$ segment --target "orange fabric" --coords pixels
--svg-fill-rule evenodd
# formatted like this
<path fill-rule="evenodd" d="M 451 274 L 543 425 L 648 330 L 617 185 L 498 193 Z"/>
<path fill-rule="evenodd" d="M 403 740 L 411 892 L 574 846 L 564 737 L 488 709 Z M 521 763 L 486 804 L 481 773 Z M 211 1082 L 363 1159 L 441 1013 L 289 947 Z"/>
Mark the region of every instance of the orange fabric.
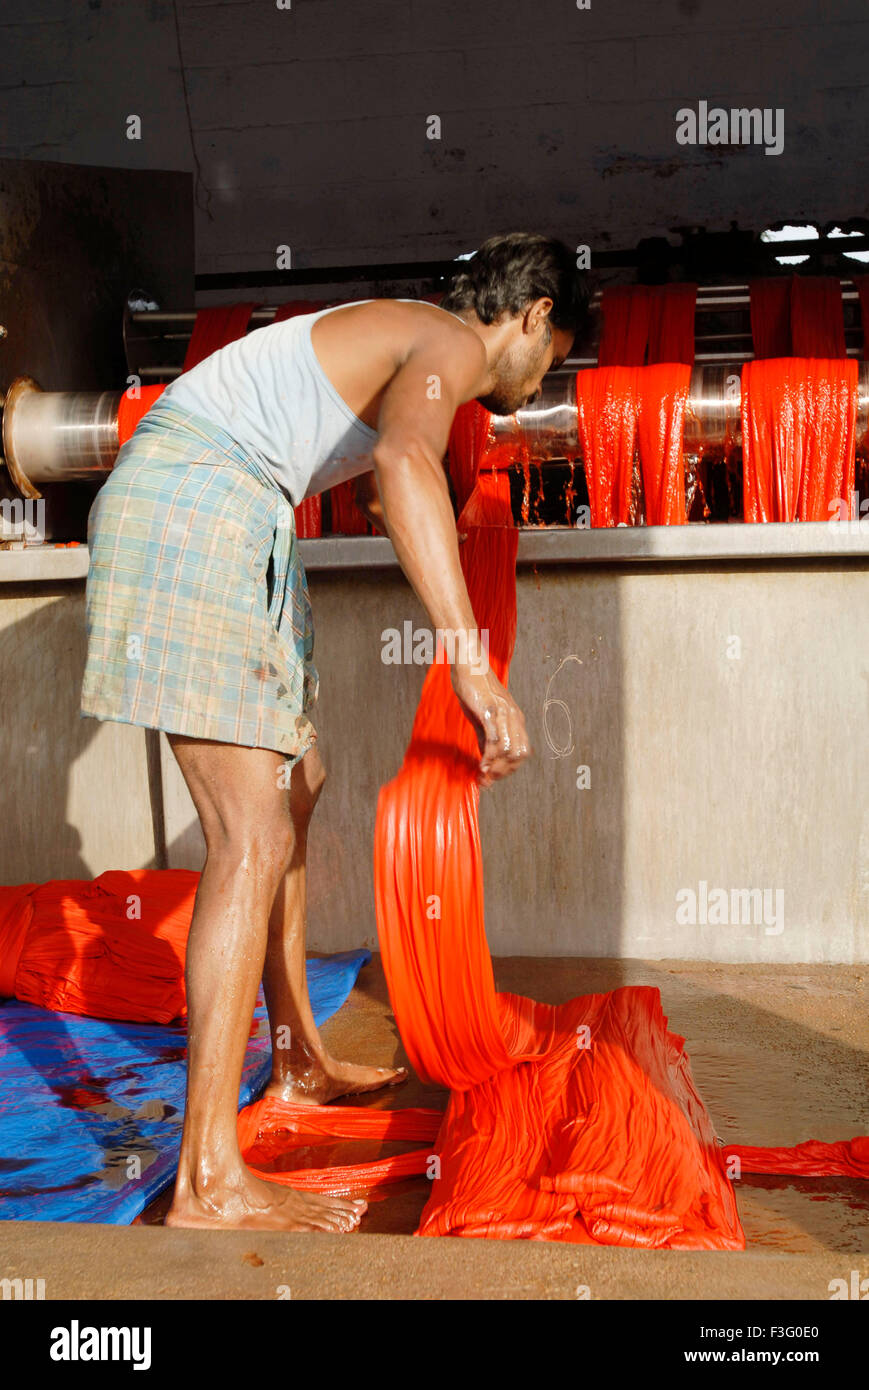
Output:
<path fill-rule="evenodd" d="M 850 510 L 855 473 L 855 442 L 858 368 L 856 360 L 783 358 L 749 362 L 742 369 L 743 494 L 745 522 L 830 520 L 832 503 L 839 497 Z"/>
<path fill-rule="evenodd" d="M 576 379 L 577 420 L 588 491 L 592 527 L 608 527 L 632 521 L 630 509 L 633 459 L 635 451 L 640 403 L 639 381 L 642 369 L 618 366 L 578 371 Z"/>
<path fill-rule="evenodd" d="M 757 360 L 790 356 L 800 357 L 841 358 L 847 357 L 840 281 L 834 277 L 797 276 L 757 279 L 750 284 L 750 311 L 754 355 Z"/>
<path fill-rule="evenodd" d="M 684 416 L 688 398 L 691 369 L 689 365 L 676 362 L 646 367 L 640 375 L 641 400 L 638 423 L 638 447 L 642 471 L 645 500 L 645 520 L 647 525 L 686 524 L 685 483 L 683 457 Z"/>
<path fill-rule="evenodd" d="M 645 495 L 646 524 L 684 524 L 686 517 L 682 440 L 691 369 L 687 364 L 669 363 L 640 368 L 608 367 L 578 371 L 576 385 L 578 435 L 583 453 L 592 527 L 631 524 L 631 491 L 634 453 L 639 452 Z"/>
<path fill-rule="evenodd" d="M 198 310 L 184 362 L 184 371 L 188 371 L 216 351 L 246 334 L 254 306 L 251 302 L 232 305 L 206 308 Z"/>
<path fill-rule="evenodd" d="M 126 390 L 122 395 L 118 407 L 118 442 L 120 447 L 131 438 L 139 422 L 166 388 L 165 382 L 157 385 L 141 387 L 138 398 L 130 399 Z"/>
<path fill-rule="evenodd" d="M 695 352 L 695 316 L 697 285 L 690 283 L 679 283 L 655 287 L 649 331 L 647 364 L 674 363 L 693 364 Z"/>
<path fill-rule="evenodd" d="M 0 888 L 0 992 L 45 1008 L 108 1019 L 166 1023 L 186 1016 L 184 965 L 187 937 L 199 875 L 193 871 L 109 871 L 90 881 L 67 880 Z"/>
<path fill-rule="evenodd" d="M 15 997 L 15 980 L 20 957 L 29 928 L 33 919 L 33 895 L 40 885 L 26 884 L 0 888 L 0 997 Z"/>
<path fill-rule="evenodd" d="M 863 339 L 863 359 L 869 357 L 869 275 L 861 275 L 854 278 L 859 298 Z"/>
<path fill-rule="evenodd" d="M 422 1076 L 450 1087 L 451 1099 L 436 1139 L 418 1112 L 406 1113 L 421 1128 L 403 1131 L 396 1112 L 321 1108 L 316 1116 L 268 1101 L 252 1108 L 239 1120 L 242 1149 L 253 1166 L 305 1136 L 375 1136 L 432 1141 L 440 1168 L 419 1232 L 688 1249 L 739 1249 L 745 1244 L 725 1161 L 738 1156 L 743 1171 L 842 1172 L 869 1178 L 869 1139 L 838 1145 L 812 1143 L 790 1150 L 719 1148 L 692 1080 L 683 1040 L 668 1032 L 657 989 L 627 988 L 554 1007 L 496 992 L 484 931 L 482 866 L 477 815 L 477 743 L 453 696 L 446 665 L 429 670 L 404 763 L 397 777 L 380 792 L 375 841 L 375 890 L 380 940 L 393 1008 L 409 1058 Z M 513 575 L 517 536 L 510 522 L 508 483 L 503 475 L 486 472 L 458 520 L 468 537 L 460 554 L 478 622 L 489 629 L 489 655 L 496 673 L 506 680 L 516 621 Z M 324 1191 L 371 1192 L 397 1177 L 430 1170 L 430 1155 L 425 1149 L 371 1164 L 266 1175 L 274 1180 Z M 452 446 L 463 439 L 472 456 L 458 463 L 456 491 L 460 498 L 482 454 L 485 431 L 472 408 L 453 430 Z"/>
<path fill-rule="evenodd" d="M 598 359 L 598 366 L 641 366 L 645 361 L 651 313 L 651 292 L 648 286 L 618 286 L 604 288 L 601 298 L 602 327 Z"/>
<path fill-rule="evenodd" d="M 750 285 L 750 318 L 754 354 L 756 359 L 762 359 L 788 356 L 791 351 L 791 328 L 790 317 L 792 277 L 754 279 Z"/>
<path fill-rule="evenodd" d="M 691 283 L 676 283 L 659 286 L 623 285 L 607 287 L 602 292 L 601 305 L 602 323 L 598 365 L 627 367 L 661 363 L 693 363 L 695 344 L 694 324 L 697 286 Z"/>
<path fill-rule="evenodd" d="M 356 535 L 369 534 L 372 528 L 355 502 L 355 479 L 349 479 L 329 489 L 332 521 L 331 530 L 333 534 Z"/>
<path fill-rule="evenodd" d="M 814 277 L 794 276 L 791 292 L 791 351 L 796 357 L 846 358 L 843 305 L 839 280 L 832 277 Z"/>
<path fill-rule="evenodd" d="M 451 1234 L 693 1248 L 740 1248 L 744 1243 L 732 1190 L 717 1156 L 711 1125 L 693 1086 L 681 1039 L 667 1033 L 657 990 L 625 989 L 555 1007 L 496 992 L 484 927 L 482 868 L 479 836 L 476 740 L 451 691 L 448 666 L 432 666 L 427 678 L 405 761 L 396 779 L 380 792 L 375 843 L 375 888 L 381 948 L 396 1020 L 410 1059 L 421 1076 L 449 1086 L 452 1094 L 436 1146 L 442 1170 L 420 1224 L 420 1234 Z M 489 630 L 489 658 L 500 679 L 507 676 L 516 623 L 514 572 L 517 533 L 509 524 L 509 497 L 503 475 L 485 475 L 459 521 L 467 536 L 461 558 L 478 623 Z"/>

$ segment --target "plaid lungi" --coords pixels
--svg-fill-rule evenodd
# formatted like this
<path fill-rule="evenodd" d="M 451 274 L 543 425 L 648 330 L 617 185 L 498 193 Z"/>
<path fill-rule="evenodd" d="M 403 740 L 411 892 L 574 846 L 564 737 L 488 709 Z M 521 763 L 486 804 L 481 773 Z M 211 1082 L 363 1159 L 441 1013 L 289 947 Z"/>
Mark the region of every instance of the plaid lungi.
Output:
<path fill-rule="evenodd" d="M 81 700 L 81 714 L 244 746 L 271 748 L 296 762 L 318 737 L 306 713 L 317 697 L 319 679 L 312 663 L 313 629 L 306 579 L 298 553 L 293 507 L 267 470 L 219 427 L 170 403 L 157 401 L 120 452 L 111 475 L 95 498 L 88 520 L 89 569 L 86 593 L 88 646 Z"/>

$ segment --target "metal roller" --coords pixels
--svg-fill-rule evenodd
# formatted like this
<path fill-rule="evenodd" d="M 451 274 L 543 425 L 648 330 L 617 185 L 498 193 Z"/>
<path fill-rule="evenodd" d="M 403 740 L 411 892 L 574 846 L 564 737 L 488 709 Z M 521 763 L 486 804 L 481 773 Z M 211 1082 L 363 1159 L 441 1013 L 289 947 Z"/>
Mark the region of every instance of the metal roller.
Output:
<path fill-rule="evenodd" d="M 45 392 L 29 377 L 18 377 L 9 389 L 4 405 L 2 431 L 3 453 L 11 478 L 24 497 L 39 497 L 36 484 L 98 478 L 111 471 L 118 452 L 118 408 L 123 392 Z M 561 368 L 546 376 L 538 400 L 513 415 L 491 417 L 492 453 L 523 457 L 539 462 L 581 457 L 576 414 L 575 369 Z M 740 389 L 741 363 L 695 365 L 691 373 L 684 436 L 686 454 L 697 455 L 706 448 L 741 440 Z M 858 363 L 857 440 L 861 440 L 869 428 L 869 362 Z"/>
<path fill-rule="evenodd" d="M 11 385 L 4 401 L 2 431 L 3 456 L 12 480 L 25 497 L 35 498 L 41 496 L 35 484 L 98 478 L 112 470 L 118 451 L 118 408 L 123 392 L 44 392 L 31 377 L 19 377 Z"/>
<path fill-rule="evenodd" d="M 492 416 L 490 429 L 493 451 L 497 456 L 503 445 L 505 458 L 511 450 L 522 450 L 526 457 L 538 462 L 557 459 L 581 457 L 576 410 L 576 371 L 561 368 L 548 374 L 543 382 L 539 399 L 513 416 Z M 741 440 L 741 363 L 696 365 L 692 367 L 684 430 L 685 453 L 696 454 L 707 448 Z M 860 441 L 869 427 L 869 361 L 858 363 L 857 419 L 856 436 Z"/>

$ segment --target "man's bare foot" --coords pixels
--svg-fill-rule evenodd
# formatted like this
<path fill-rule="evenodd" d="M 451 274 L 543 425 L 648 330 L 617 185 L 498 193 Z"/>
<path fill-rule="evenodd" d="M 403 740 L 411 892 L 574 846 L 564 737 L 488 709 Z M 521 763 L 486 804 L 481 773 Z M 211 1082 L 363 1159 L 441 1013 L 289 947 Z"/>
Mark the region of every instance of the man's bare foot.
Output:
<path fill-rule="evenodd" d="M 409 1076 L 406 1067 L 395 1068 L 364 1066 L 328 1058 L 318 1060 L 308 1057 L 293 1074 L 271 1080 L 263 1093 L 294 1104 L 325 1104 L 342 1096 L 371 1092 L 403 1084 Z"/>
<path fill-rule="evenodd" d="M 214 1182 L 213 1189 L 206 1197 L 192 1182 L 176 1193 L 165 1221 L 166 1226 L 220 1228 L 274 1229 L 297 1231 L 349 1232 L 356 1229 L 367 1207 L 365 1200 L 309 1193 L 260 1180 L 248 1171 L 244 1170 L 225 1186 Z"/>

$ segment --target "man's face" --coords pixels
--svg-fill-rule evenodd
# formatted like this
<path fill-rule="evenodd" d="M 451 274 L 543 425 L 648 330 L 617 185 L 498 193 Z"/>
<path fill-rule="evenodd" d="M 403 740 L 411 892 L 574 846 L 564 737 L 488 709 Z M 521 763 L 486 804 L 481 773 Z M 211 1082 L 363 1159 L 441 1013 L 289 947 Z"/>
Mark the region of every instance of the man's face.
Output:
<path fill-rule="evenodd" d="M 495 387 L 488 395 L 476 398 L 493 414 L 510 415 L 529 404 L 538 397 L 544 375 L 552 368 L 561 365 L 572 347 L 573 335 L 563 329 L 553 328 L 547 319 L 536 334 L 523 333 L 520 339 L 504 353 L 499 363 Z"/>

